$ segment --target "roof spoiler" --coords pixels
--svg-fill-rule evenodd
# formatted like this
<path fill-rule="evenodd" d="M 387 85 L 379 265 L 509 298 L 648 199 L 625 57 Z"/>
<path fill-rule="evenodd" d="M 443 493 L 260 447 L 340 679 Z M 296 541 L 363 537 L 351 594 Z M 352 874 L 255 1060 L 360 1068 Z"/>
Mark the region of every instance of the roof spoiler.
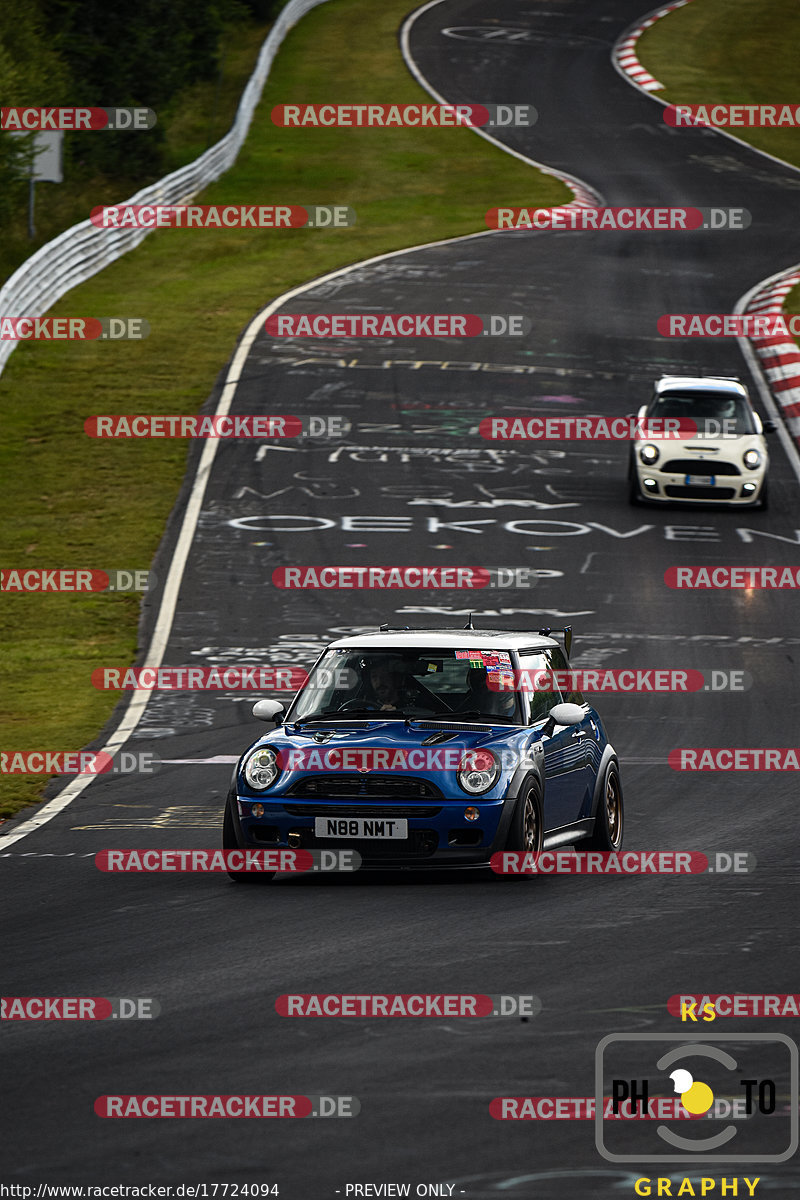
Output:
<path fill-rule="evenodd" d="M 572 626 L 569 625 L 564 627 L 552 629 L 550 628 L 540 628 L 538 632 L 540 636 L 549 637 L 555 634 L 563 634 L 564 638 L 564 647 L 568 659 L 571 655 L 572 639 Z"/>

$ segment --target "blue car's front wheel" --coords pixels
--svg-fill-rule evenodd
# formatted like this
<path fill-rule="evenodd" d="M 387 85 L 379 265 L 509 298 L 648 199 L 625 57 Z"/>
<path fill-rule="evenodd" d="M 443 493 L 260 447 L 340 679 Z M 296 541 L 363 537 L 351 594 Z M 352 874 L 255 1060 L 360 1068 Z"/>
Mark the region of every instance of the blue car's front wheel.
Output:
<path fill-rule="evenodd" d="M 534 778 L 524 783 L 517 802 L 507 840 L 506 849 L 537 854 L 541 851 L 543 843 L 543 828 L 541 796 L 538 783 Z"/>
<path fill-rule="evenodd" d="M 607 765 L 595 820 L 594 830 L 590 837 L 578 844 L 577 849 L 587 849 L 605 851 L 618 851 L 622 847 L 624 831 L 624 812 L 622 788 L 619 771 L 616 763 L 612 761 Z"/>

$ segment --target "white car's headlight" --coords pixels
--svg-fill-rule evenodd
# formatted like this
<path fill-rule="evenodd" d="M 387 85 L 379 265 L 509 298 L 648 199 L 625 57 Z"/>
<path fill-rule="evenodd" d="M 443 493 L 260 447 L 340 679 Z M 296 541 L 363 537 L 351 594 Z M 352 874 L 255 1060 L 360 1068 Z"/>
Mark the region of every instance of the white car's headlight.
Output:
<path fill-rule="evenodd" d="M 494 753 L 489 750 L 481 749 L 466 752 L 460 761 L 457 773 L 457 780 L 462 789 L 472 795 L 482 794 L 489 790 L 496 782 L 500 773 L 500 764 Z"/>
<path fill-rule="evenodd" d="M 262 748 L 255 751 L 247 760 L 244 770 L 244 776 L 249 786 L 256 790 L 264 790 L 274 783 L 280 772 L 275 752 L 269 748 Z"/>
<path fill-rule="evenodd" d="M 746 450 L 743 456 L 743 461 L 746 467 L 750 469 L 756 469 L 760 464 L 762 460 L 761 452 L 756 449 L 753 448 Z"/>
<path fill-rule="evenodd" d="M 644 444 L 639 451 L 639 455 L 642 462 L 646 465 L 653 465 L 658 459 L 660 455 L 659 449 L 655 446 L 651 444 Z"/>

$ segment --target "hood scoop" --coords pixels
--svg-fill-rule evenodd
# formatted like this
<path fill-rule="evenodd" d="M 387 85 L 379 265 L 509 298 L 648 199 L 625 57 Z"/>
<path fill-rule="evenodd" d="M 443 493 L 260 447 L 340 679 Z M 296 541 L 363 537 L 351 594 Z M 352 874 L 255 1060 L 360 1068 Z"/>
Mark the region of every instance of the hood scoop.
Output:
<path fill-rule="evenodd" d="M 458 737 L 459 733 L 452 731 L 444 731 L 440 730 L 424 739 L 420 745 L 426 746 L 439 744 L 451 741 Z"/>
<path fill-rule="evenodd" d="M 370 730 L 370 723 L 348 721 L 329 727 L 319 728 L 303 727 L 301 722 L 299 726 L 286 725 L 287 730 L 295 737 L 309 738 L 319 743 L 323 743 L 338 735 L 339 736 L 350 734 L 354 731 Z"/>

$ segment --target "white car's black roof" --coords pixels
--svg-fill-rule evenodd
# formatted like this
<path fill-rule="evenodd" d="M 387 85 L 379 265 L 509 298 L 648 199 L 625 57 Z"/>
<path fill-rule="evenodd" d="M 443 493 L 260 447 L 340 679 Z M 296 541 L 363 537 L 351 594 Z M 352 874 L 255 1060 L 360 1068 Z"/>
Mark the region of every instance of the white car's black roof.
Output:
<path fill-rule="evenodd" d="M 550 647 L 558 644 L 554 639 L 532 631 L 449 629 L 421 629 L 391 630 L 353 635 L 330 642 L 330 649 L 356 648 L 371 650 L 409 648 L 434 649 L 517 650 Z"/>

